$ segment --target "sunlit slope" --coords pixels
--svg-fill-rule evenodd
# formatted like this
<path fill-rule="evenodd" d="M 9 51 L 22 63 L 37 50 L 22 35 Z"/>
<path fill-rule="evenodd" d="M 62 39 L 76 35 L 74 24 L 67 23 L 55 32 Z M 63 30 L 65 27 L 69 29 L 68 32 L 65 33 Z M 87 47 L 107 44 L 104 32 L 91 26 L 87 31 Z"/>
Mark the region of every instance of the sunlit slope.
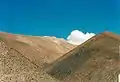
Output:
<path fill-rule="evenodd" d="M 56 38 L 56 40 L 53 40 L 52 37 L 47 38 L 45 37 L 38 37 L 32 36 L 18 35 L 6 33 L 0 33 L 0 82 L 59 82 L 57 79 L 53 78 L 44 71 L 46 66 L 47 65 L 55 60 L 61 56 L 65 53 L 72 49 L 74 46 L 70 44 L 63 40 L 62 41 Z M 59 43 L 57 43 L 53 41 L 57 41 Z M 63 46 L 67 45 L 66 46 L 66 47 Z"/>
<path fill-rule="evenodd" d="M 51 37 L 43 37 L 37 36 L 39 37 L 33 36 L 18 35 L 6 33 L 0 33 L 0 40 L 6 43 L 6 45 L 17 50 L 32 62 L 39 66 L 41 68 L 43 68 L 44 64 L 50 63 L 52 62 L 67 52 L 74 48 L 74 46 L 68 43 L 67 42 L 67 41 Z"/>
<path fill-rule="evenodd" d="M 0 41 L 0 82 L 52 82 L 56 81 L 57 82 L 57 80 L 55 80 L 55 79 L 51 77 L 47 74 L 41 70 L 40 70 L 38 66 L 33 63 L 22 54 L 20 52 L 13 48 L 8 47 L 4 42 Z"/>

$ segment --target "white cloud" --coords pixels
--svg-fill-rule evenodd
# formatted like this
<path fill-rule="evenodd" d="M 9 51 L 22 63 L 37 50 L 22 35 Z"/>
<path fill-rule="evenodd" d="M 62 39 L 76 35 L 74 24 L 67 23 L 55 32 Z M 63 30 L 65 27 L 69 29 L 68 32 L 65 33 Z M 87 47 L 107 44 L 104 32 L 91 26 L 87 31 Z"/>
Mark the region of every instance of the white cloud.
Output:
<path fill-rule="evenodd" d="M 88 33 L 84 33 L 81 31 L 77 30 L 73 30 L 69 36 L 67 38 L 68 42 L 75 45 L 80 45 L 81 44 L 90 38 L 94 36 L 96 35 L 94 33 L 90 33 L 86 32 Z"/>

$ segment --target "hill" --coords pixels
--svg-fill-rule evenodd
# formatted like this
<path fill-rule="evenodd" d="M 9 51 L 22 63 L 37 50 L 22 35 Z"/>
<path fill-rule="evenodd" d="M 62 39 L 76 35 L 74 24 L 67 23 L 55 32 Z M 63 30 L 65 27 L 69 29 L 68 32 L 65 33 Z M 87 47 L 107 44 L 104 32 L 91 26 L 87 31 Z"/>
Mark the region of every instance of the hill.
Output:
<path fill-rule="evenodd" d="M 18 35 L 7 33 L 0 33 L 0 82 L 59 82 L 58 80 L 53 78 L 47 74 L 44 70 L 44 66 L 52 62 L 62 55 L 70 50 L 74 47 L 73 45 L 69 44 L 64 40 L 58 39 L 54 37 L 40 37 L 30 36 Z"/>
<path fill-rule="evenodd" d="M 119 53 L 120 37 L 117 35 L 113 34 L 109 32 L 105 32 L 100 34 L 99 34 L 92 38 L 87 41 L 81 45 L 75 48 L 58 59 L 52 63 L 51 63 L 49 68 L 47 69 L 47 73 L 53 77 L 61 81 L 66 82 L 117 82 L 117 78 L 119 73 L 120 73 L 120 66 Z"/>
<path fill-rule="evenodd" d="M 39 66 L 41 66 L 46 63 L 46 64 L 49 63 L 53 62 L 55 60 L 70 50 L 72 50 L 75 46 L 72 45 L 68 43 L 63 39 L 58 39 L 54 37 L 50 37 L 30 36 L 21 35 L 6 33 L 0 33 L 0 40 L 6 43 L 7 45 L 8 46 L 15 49 L 25 56 L 25 57 L 29 59 L 33 62 Z"/>
<path fill-rule="evenodd" d="M 0 82 L 52 82 L 56 81 L 56 82 L 58 81 L 52 78 L 47 74 L 45 73 L 41 70 L 40 70 L 38 66 L 31 62 L 30 61 L 30 60 L 24 57 L 24 55 L 19 52 L 15 49 L 7 47 L 7 46 L 4 42 L 0 41 L 0 46 L 1 44 L 0 51 Z"/>
<path fill-rule="evenodd" d="M 84 43 L 76 47 L 68 43 L 63 39 L 58 39 L 54 37 L 50 37 L 30 36 L 21 35 L 6 33 L 0 33 L 0 82 L 117 82 L 117 78 L 120 73 L 120 67 L 119 52 L 120 38 L 119 36 L 109 32 L 104 32 L 93 37 Z"/>

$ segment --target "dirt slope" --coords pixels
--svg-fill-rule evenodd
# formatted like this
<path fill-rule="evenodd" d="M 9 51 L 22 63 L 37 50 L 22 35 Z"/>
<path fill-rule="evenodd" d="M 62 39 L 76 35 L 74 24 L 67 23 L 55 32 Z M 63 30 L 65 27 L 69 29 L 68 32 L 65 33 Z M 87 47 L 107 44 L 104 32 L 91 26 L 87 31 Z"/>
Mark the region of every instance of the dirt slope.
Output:
<path fill-rule="evenodd" d="M 58 39 L 54 37 L 39 37 L 31 36 L 17 35 L 5 33 L 0 33 L 0 40 L 1 40 L 7 44 L 7 46 L 8 46 L 15 49 L 25 56 L 26 58 L 30 59 L 31 62 L 33 62 L 42 68 L 43 65 L 49 63 L 53 62 L 55 60 L 61 56 L 75 47 L 75 46 L 72 45 L 68 43 L 64 40 L 62 39 Z"/>
<path fill-rule="evenodd" d="M 0 82 L 58 82 L 57 80 L 52 78 L 47 74 L 41 70 L 40 70 L 38 66 L 33 63 L 28 60 L 30 59 L 25 58 L 24 55 L 19 52 L 15 49 L 11 48 L 8 47 L 4 42 L 0 41 L 0 47 L 1 45 L 0 50 Z"/>
<path fill-rule="evenodd" d="M 69 44 L 64 40 L 59 39 L 51 37 L 43 37 L 27 36 L 19 35 L 4 33 L 0 33 L 0 82 L 59 82 L 57 79 L 53 78 L 44 71 L 44 67 L 48 64 L 52 62 L 70 50 L 74 47 L 73 45 Z"/>
<path fill-rule="evenodd" d="M 61 57 L 53 63 L 51 63 L 49 69 L 47 69 L 48 73 L 49 74 L 53 77 L 61 81 L 66 82 L 117 82 L 117 76 L 120 72 L 120 66 L 119 53 L 120 37 L 118 37 L 118 36 L 108 32 L 106 32 L 101 34 L 100 34 L 90 39 L 81 45 L 77 47 L 68 53 Z"/>
<path fill-rule="evenodd" d="M 40 36 L 35 37 L 31 36 L 17 35 L 5 33 L 0 33 L 0 82 L 117 82 L 117 76 L 119 72 L 120 74 L 120 67 L 119 52 L 120 38 L 119 36 L 108 32 L 107 32 L 100 34 L 90 39 L 81 45 L 80 45 L 76 47 L 67 43 L 67 42 L 62 39 L 58 39 L 54 37 L 38 37 Z"/>

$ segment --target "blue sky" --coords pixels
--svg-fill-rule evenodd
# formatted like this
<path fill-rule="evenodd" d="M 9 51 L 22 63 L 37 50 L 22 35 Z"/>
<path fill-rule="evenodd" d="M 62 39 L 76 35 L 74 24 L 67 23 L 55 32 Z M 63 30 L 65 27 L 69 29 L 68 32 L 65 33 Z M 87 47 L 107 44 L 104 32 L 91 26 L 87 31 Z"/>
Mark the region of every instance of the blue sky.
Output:
<path fill-rule="evenodd" d="M 34 35 L 38 35 L 42 36 L 46 35 L 53 36 L 62 37 L 66 38 L 70 33 L 71 31 L 76 29 L 80 30 L 84 32 L 89 32 L 98 33 L 102 32 L 107 29 L 109 31 L 111 31 L 120 34 L 120 1 L 118 0 L 1 0 L 0 3 L 0 29 L 3 31 L 14 33 L 25 34 Z"/>

